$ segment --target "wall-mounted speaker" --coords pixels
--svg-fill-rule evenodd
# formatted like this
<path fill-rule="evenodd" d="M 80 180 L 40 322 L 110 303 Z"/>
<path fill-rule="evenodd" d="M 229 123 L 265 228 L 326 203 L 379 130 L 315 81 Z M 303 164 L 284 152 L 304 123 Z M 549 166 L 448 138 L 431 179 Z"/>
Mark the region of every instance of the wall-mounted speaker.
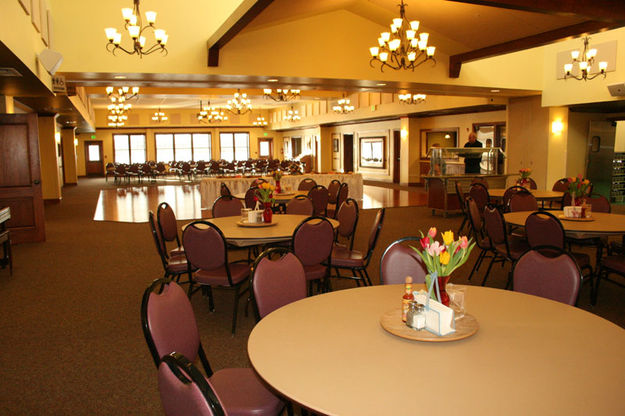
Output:
<path fill-rule="evenodd" d="M 625 96 L 625 83 L 619 83 L 617 84 L 609 85 L 608 88 L 609 91 L 612 96 Z"/>
<path fill-rule="evenodd" d="M 63 61 L 63 57 L 61 53 L 55 51 L 48 48 L 43 50 L 38 56 L 39 61 L 46 70 L 50 75 L 54 75 Z"/>

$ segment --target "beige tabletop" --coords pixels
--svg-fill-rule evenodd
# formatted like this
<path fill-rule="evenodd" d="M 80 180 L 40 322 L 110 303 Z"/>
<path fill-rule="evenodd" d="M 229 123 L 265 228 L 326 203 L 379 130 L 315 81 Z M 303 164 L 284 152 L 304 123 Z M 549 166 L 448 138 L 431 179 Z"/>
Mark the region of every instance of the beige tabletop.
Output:
<path fill-rule="evenodd" d="M 228 243 L 241 247 L 257 245 L 290 240 L 295 229 L 304 219 L 309 217 L 305 215 L 297 215 L 282 214 L 273 216 L 272 223 L 276 224 L 265 227 L 243 227 L 236 224 L 241 221 L 241 216 L 224 217 L 207 219 L 205 220 L 215 224 L 222 232 Z M 334 228 L 338 227 L 339 222 L 333 219 L 328 218 Z"/>
<path fill-rule="evenodd" d="M 538 200 L 558 200 L 562 198 L 564 194 L 563 192 L 547 190 L 528 189 L 534 196 Z M 505 194 L 506 189 L 502 188 L 491 188 L 493 189 L 488 189 L 489 195 L 494 198 L 503 198 L 504 192 Z"/>
<path fill-rule="evenodd" d="M 568 237 L 577 238 L 588 238 L 606 235 L 616 235 L 625 234 L 625 215 L 606 213 L 592 212 L 593 221 L 582 221 L 570 220 L 563 218 L 563 211 L 548 211 L 552 214 L 559 218 Z M 503 214 L 506 222 L 512 225 L 523 226 L 527 217 L 532 211 L 521 211 Z"/>
<path fill-rule="evenodd" d="M 292 199 L 299 195 L 307 195 L 308 191 L 293 190 L 289 190 L 281 193 L 280 194 L 274 193 L 273 196 L 276 203 L 287 203 Z M 237 199 L 245 200 L 246 192 L 242 193 L 238 193 L 233 195 Z"/>
<path fill-rule="evenodd" d="M 586 311 L 546 299 L 498 289 L 466 286 L 466 310 L 479 321 L 479 331 L 472 337 L 457 341 L 436 343 L 413 341 L 397 337 L 385 331 L 378 322 L 384 313 L 401 305 L 402 285 L 392 285 L 348 289 L 310 297 L 278 309 L 261 320 L 252 331 L 248 343 L 248 353 L 253 367 L 264 380 L 279 392 L 319 413 L 335 415 L 553 415 L 625 415 L 625 401 L 621 400 L 625 379 L 625 329 Z"/>

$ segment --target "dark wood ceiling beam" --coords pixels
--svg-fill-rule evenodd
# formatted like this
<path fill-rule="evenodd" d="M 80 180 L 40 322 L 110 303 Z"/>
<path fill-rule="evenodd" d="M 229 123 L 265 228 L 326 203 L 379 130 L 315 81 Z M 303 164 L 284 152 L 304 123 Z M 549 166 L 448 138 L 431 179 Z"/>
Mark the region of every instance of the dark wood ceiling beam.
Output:
<path fill-rule="evenodd" d="M 458 78 L 463 63 L 519 51 L 541 46 L 572 37 L 587 33 L 594 33 L 605 30 L 613 29 L 623 25 L 619 24 L 593 21 L 589 21 L 526 37 L 467 52 L 451 56 L 449 62 L 449 78 Z"/>
<path fill-rule="evenodd" d="M 208 67 L 216 67 L 219 63 L 219 50 L 223 47 L 239 33 L 257 16 L 274 1 L 272 0 L 257 0 L 255 4 L 249 8 L 247 12 L 228 29 L 218 40 L 213 43 L 208 45 Z"/>
<path fill-rule="evenodd" d="M 448 0 L 451 1 L 517 10 L 531 12 L 558 15 L 573 16 L 578 16 L 590 20 L 618 23 L 625 23 L 625 2 L 612 0 Z"/>

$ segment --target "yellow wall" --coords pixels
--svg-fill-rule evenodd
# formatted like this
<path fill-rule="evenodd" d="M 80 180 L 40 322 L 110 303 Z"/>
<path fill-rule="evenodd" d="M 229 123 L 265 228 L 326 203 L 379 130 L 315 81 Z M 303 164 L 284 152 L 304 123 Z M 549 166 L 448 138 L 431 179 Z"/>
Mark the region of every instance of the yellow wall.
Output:
<path fill-rule="evenodd" d="M 40 163 L 42 182 L 42 193 L 43 199 L 56 200 L 61 199 L 62 195 L 61 193 L 62 181 L 59 170 L 60 155 L 58 153 L 57 143 L 55 138 L 56 128 L 56 124 L 55 117 L 38 117 L 40 159 Z"/>
<path fill-rule="evenodd" d="M 76 152 L 74 128 L 63 128 L 61 131 L 61 142 L 63 154 L 64 182 L 66 184 L 77 184 L 77 156 Z"/>

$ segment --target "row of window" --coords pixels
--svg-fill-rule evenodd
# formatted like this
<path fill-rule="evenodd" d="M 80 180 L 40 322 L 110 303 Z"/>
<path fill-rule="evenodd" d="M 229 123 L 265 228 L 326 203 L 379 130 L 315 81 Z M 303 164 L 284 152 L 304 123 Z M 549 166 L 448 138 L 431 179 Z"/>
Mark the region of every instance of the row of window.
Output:
<path fill-rule="evenodd" d="M 212 158 L 211 139 L 211 133 L 169 133 L 165 134 L 157 133 L 155 136 L 156 162 L 209 160 Z M 146 134 L 113 134 L 114 148 L 114 160 L 118 163 L 146 163 Z M 220 137 L 220 158 L 228 161 L 241 160 L 247 160 L 250 154 L 249 147 L 249 133 L 243 132 L 221 132 Z"/>

